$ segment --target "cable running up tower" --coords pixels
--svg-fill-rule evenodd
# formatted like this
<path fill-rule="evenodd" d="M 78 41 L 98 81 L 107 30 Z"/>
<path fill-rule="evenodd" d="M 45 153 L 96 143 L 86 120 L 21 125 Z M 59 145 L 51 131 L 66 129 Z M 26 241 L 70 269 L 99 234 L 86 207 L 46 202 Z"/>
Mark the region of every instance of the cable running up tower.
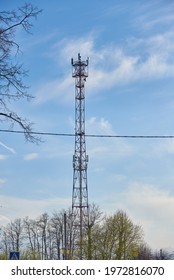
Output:
<path fill-rule="evenodd" d="M 75 234 L 74 246 L 78 251 L 81 260 L 82 259 L 83 245 L 83 237 L 84 233 L 87 228 L 89 219 L 88 195 L 87 180 L 87 169 L 88 157 L 86 154 L 85 131 L 85 83 L 88 76 L 88 59 L 82 62 L 80 54 L 78 54 L 78 60 L 76 61 L 71 60 L 72 65 L 73 69 L 72 73 L 72 77 L 75 78 L 75 152 L 73 158 L 73 183 L 72 204 L 73 226 L 73 231 Z"/>

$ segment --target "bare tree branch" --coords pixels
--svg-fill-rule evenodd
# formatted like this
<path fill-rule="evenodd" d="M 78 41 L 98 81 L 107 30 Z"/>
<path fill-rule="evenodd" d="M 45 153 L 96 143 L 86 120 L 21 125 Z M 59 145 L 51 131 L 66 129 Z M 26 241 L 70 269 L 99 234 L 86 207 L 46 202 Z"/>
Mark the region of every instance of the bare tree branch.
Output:
<path fill-rule="evenodd" d="M 0 112 L 0 116 L 5 118 L 5 120 L 9 120 L 11 121 L 11 125 L 14 125 L 16 123 L 21 127 L 24 132 L 25 138 L 28 141 L 35 143 L 41 142 L 41 139 L 39 137 L 33 136 L 32 131 L 32 123 L 29 122 L 25 119 L 23 119 L 16 114 L 17 113 L 12 112 L 8 113 L 4 113 Z M 2 119 L 1 120 L 2 122 Z"/>
<path fill-rule="evenodd" d="M 29 33 L 33 25 L 31 20 L 36 19 L 41 10 L 29 3 L 21 7 L 16 10 L 10 11 L 4 11 L 0 12 L 0 122 L 4 116 L 6 120 L 11 121 L 12 124 L 17 123 L 24 131 L 25 136 L 26 140 L 33 142 L 38 142 L 39 139 L 31 134 L 32 130 L 31 126 L 32 124 L 25 119 L 20 117 L 16 112 L 12 112 L 8 107 L 8 104 L 11 100 L 16 101 L 22 98 L 30 99 L 34 97 L 27 93 L 28 87 L 24 84 L 23 79 L 27 75 L 27 71 L 23 70 L 23 65 L 16 62 L 16 56 L 19 52 L 20 48 L 19 44 L 15 41 L 15 34 L 17 29 L 21 27 L 25 32 Z"/>

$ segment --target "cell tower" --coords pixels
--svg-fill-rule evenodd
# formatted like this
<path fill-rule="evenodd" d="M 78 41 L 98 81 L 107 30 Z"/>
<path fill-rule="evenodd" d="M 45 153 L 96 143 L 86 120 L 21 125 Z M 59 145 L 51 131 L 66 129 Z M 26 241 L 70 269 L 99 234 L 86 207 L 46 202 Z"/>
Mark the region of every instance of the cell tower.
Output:
<path fill-rule="evenodd" d="M 85 83 L 88 76 L 88 59 L 82 62 L 80 54 L 78 54 L 78 60 L 76 61 L 71 60 L 72 65 L 73 69 L 72 73 L 72 77 L 75 78 L 75 152 L 73 158 L 73 183 L 72 204 L 73 226 L 73 231 L 75 234 L 74 246 L 78 249 L 80 259 L 82 259 L 83 239 L 84 232 L 87 228 L 89 220 L 88 194 L 87 179 L 87 171 L 88 157 L 86 154 L 85 131 Z"/>

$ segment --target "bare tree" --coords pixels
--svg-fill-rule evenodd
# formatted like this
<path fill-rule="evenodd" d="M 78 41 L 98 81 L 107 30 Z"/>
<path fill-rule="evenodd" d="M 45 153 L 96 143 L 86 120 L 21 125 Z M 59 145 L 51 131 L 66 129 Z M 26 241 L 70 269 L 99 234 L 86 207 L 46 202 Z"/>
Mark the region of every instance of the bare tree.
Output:
<path fill-rule="evenodd" d="M 15 112 L 9 108 L 9 103 L 12 101 L 16 101 L 20 99 L 25 98 L 28 100 L 33 97 L 27 93 L 28 87 L 24 84 L 23 79 L 28 73 L 23 69 L 23 65 L 17 62 L 17 55 L 19 54 L 20 48 L 19 44 L 15 40 L 15 36 L 17 29 L 22 28 L 25 32 L 30 33 L 32 25 L 31 19 L 36 18 L 41 11 L 36 7 L 34 7 L 30 4 L 26 4 L 21 7 L 16 10 L 8 11 L 4 11 L 0 12 L 0 121 L 9 121 L 12 126 L 16 123 L 21 127 L 25 135 L 26 140 L 34 142 L 38 142 L 38 138 L 32 134 L 32 123 L 20 116 Z"/>
<path fill-rule="evenodd" d="M 51 219 L 52 234 L 54 241 L 54 258 L 60 260 L 61 258 L 61 252 L 63 240 L 63 226 L 62 215 L 54 211 L 53 216 Z"/>
<path fill-rule="evenodd" d="M 74 251 L 72 247 L 73 242 L 72 241 L 74 237 L 73 229 L 72 224 L 72 214 L 71 209 L 66 209 L 68 210 L 63 210 L 59 212 L 54 212 L 51 220 L 51 224 L 53 236 L 55 244 L 54 250 L 56 254 L 54 254 L 56 259 L 65 259 L 72 258 L 73 256 L 73 251 Z M 66 222 L 65 219 L 65 214 L 66 216 Z"/>
<path fill-rule="evenodd" d="M 47 213 L 43 213 L 39 218 L 37 222 L 38 227 L 40 228 L 41 240 L 42 257 L 42 259 L 46 259 L 48 258 L 47 249 L 48 249 L 47 246 L 47 231 L 49 219 L 49 215 Z"/>
<path fill-rule="evenodd" d="M 174 259 L 174 253 L 164 249 L 160 249 L 159 251 L 154 252 L 153 257 L 153 259 L 158 260 L 170 260 Z"/>
<path fill-rule="evenodd" d="M 25 240 L 25 245 L 27 249 L 25 256 L 26 259 L 40 259 L 41 255 L 41 251 L 40 232 L 40 228 L 37 223 L 36 220 L 30 219 L 27 216 L 23 221 L 24 232 Z"/>
<path fill-rule="evenodd" d="M 133 258 L 139 260 L 149 260 L 153 259 L 154 255 L 153 257 L 153 253 L 152 250 L 147 244 L 143 243 L 138 247 L 137 255 Z"/>
<path fill-rule="evenodd" d="M 7 258 L 8 256 L 8 255 L 11 250 L 14 251 L 18 251 L 22 248 L 23 242 L 23 228 L 22 221 L 19 217 L 19 219 L 15 219 L 14 221 L 9 223 L 6 227 L 3 228 L 2 241 L 4 252 L 6 255 Z"/>
<path fill-rule="evenodd" d="M 8 254 L 10 250 L 9 249 L 10 243 L 9 245 L 9 240 L 7 232 L 3 226 L 2 230 L 1 241 L 1 248 L 0 246 L 1 252 L 1 257 L 0 259 L 8 259 Z"/>

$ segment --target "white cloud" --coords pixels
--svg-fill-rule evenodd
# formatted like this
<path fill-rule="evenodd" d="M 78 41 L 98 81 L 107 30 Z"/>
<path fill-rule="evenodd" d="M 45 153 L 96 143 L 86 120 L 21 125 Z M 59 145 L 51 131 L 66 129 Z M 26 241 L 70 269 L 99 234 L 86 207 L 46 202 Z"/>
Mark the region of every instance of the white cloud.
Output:
<path fill-rule="evenodd" d="M 174 248 L 173 234 L 174 228 L 173 218 L 174 208 L 174 193 L 169 192 L 167 189 L 162 189 L 156 185 L 145 184 L 141 182 L 136 182 L 129 184 L 129 188 L 119 193 L 112 193 L 103 199 L 102 203 L 109 213 L 115 211 L 119 208 L 126 211 L 133 221 L 138 224 L 142 225 L 145 235 L 145 240 L 153 249 L 168 248 Z"/>
<path fill-rule="evenodd" d="M 60 210 L 69 208 L 71 204 L 71 200 L 69 199 L 59 197 L 52 199 L 54 198 L 39 200 L 32 200 L 21 198 L 14 197 L 10 196 L 0 196 L 0 202 L 2 206 L 0 216 L 1 226 L 3 222 L 5 224 L 8 222 L 15 219 L 16 218 L 23 218 L 27 216 L 31 218 L 35 218 L 45 212 L 51 213 L 55 210 Z"/>
<path fill-rule="evenodd" d="M 39 155 L 38 153 L 32 153 L 28 154 L 24 156 L 24 160 L 28 161 L 37 159 Z"/>
<path fill-rule="evenodd" d="M 93 55 L 94 51 L 94 39 L 93 35 L 89 35 L 89 36 L 79 38 L 71 39 L 63 39 L 62 41 L 55 45 L 56 49 L 59 48 L 60 50 L 60 58 L 61 58 L 63 63 L 67 63 L 68 64 L 70 63 L 70 59 L 73 58 L 75 61 L 77 58 L 78 53 L 81 53 L 83 59 L 85 60 L 92 55 Z"/>
<path fill-rule="evenodd" d="M 6 179 L 0 178 L 0 185 L 2 185 L 6 183 Z"/>
<path fill-rule="evenodd" d="M 134 150 L 133 146 L 129 145 L 124 139 L 116 138 L 115 139 L 109 138 L 97 137 L 95 138 L 91 137 L 86 139 L 87 142 L 88 152 L 91 158 L 95 156 L 95 160 L 96 159 L 100 159 L 100 161 L 102 157 L 104 163 L 120 158 L 129 156 L 133 154 Z M 118 134 L 114 131 L 110 122 L 104 118 L 99 119 L 95 117 L 92 117 L 86 121 L 86 134 L 103 135 L 116 135 Z M 97 154 L 98 157 L 96 157 Z"/>
<path fill-rule="evenodd" d="M 113 44 L 106 44 L 98 50 L 95 45 L 95 38 L 93 37 L 80 38 L 79 40 L 66 40 L 61 54 L 63 62 L 66 57 L 77 56 L 77 49 L 83 48 L 82 56 L 85 60 L 88 55 L 90 59 L 88 88 L 93 90 L 107 87 L 110 88 L 118 84 L 135 81 L 135 80 L 149 77 L 154 78 L 163 77 L 163 75 L 174 75 L 174 67 L 172 62 L 171 64 L 170 55 L 172 59 L 174 41 L 173 38 L 173 32 L 167 32 L 160 35 L 152 36 L 146 39 L 136 38 L 134 40 L 134 46 L 138 47 L 136 54 L 135 51 L 130 54 L 129 47 L 129 39 L 127 45 L 124 49 Z M 143 56 L 146 51 L 146 58 Z"/>
<path fill-rule="evenodd" d="M 108 90 L 118 85 L 123 85 L 144 79 L 156 79 L 174 76 L 174 70 L 173 49 L 174 43 L 173 36 L 173 32 L 166 32 L 166 33 L 150 37 L 145 39 L 139 38 L 131 38 L 127 41 L 127 45 L 123 48 L 119 47 L 115 44 L 106 44 L 101 47 L 103 48 L 97 48 L 95 44 L 95 37 L 91 35 L 83 38 L 66 40 L 62 40 L 60 44 L 56 44 L 57 50 L 57 58 L 54 52 L 55 59 L 59 58 L 59 66 L 65 74 L 63 78 L 45 81 L 37 91 L 36 103 L 46 102 L 51 99 L 59 98 L 59 100 L 72 101 L 74 97 L 71 93 L 74 85 L 73 77 L 71 77 L 70 62 L 71 57 L 77 60 L 77 53 L 80 52 L 84 61 L 89 56 L 89 77 L 86 85 L 88 93 L 88 96 L 103 90 Z"/>
<path fill-rule="evenodd" d="M 7 159 L 7 156 L 2 154 L 0 154 L 0 160 L 4 160 Z"/>
<path fill-rule="evenodd" d="M 174 210 L 174 194 L 166 190 L 162 190 L 156 186 L 150 185 L 146 185 L 139 183 L 134 183 L 130 188 L 127 194 L 125 194 L 126 201 L 135 217 L 144 224 L 147 240 L 155 247 L 174 247 L 174 243 L 172 233 L 174 230 L 174 224 L 172 223 Z"/>
<path fill-rule="evenodd" d="M 3 215 L 0 215 L 0 224 L 3 225 L 4 225 L 10 222 L 10 219 Z"/>
<path fill-rule="evenodd" d="M 107 120 L 103 117 L 99 119 L 96 117 L 91 117 L 90 119 L 86 120 L 86 134 L 103 134 L 101 133 L 109 134 L 113 134 L 114 132 L 112 128 L 112 125 L 110 124 L 108 120 Z"/>

